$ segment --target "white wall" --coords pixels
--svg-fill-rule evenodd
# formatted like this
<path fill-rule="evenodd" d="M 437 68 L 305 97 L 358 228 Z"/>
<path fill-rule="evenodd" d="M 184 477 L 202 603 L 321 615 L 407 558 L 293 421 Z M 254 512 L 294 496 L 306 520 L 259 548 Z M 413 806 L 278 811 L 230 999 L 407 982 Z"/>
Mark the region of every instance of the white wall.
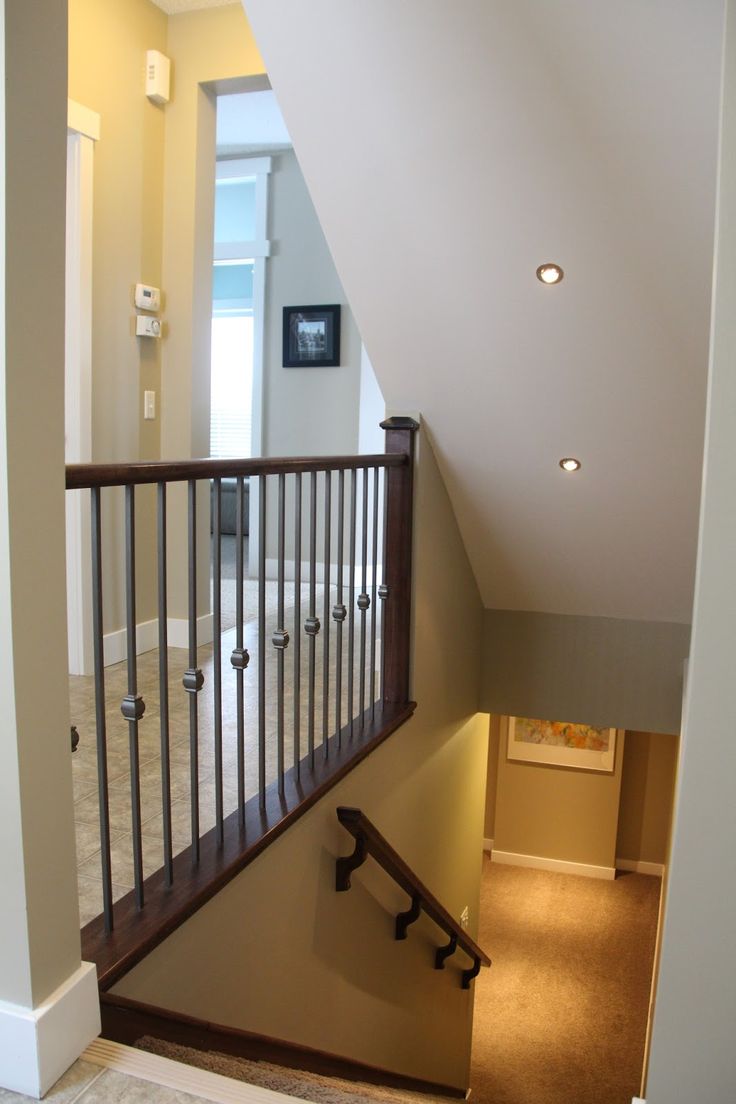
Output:
<path fill-rule="evenodd" d="M 668 896 L 646 1097 L 649 1104 L 720 1104 L 733 1099 L 736 1085 L 736 1049 L 733 1042 L 736 1017 L 736 957 L 733 950 L 736 927 L 736 805 L 733 788 L 736 771 L 736 698 L 733 685 L 736 668 L 736 512 L 733 505 L 736 482 L 736 438 L 734 434 L 736 390 L 736 0 L 727 0 L 716 260 L 704 479 L 693 630 Z"/>

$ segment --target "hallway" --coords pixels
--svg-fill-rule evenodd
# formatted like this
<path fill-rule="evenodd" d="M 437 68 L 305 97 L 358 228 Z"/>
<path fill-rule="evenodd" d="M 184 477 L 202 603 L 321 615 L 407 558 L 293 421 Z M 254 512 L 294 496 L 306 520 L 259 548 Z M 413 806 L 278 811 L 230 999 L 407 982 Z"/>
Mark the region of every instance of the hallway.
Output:
<path fill-rule="evenodd" d="M 614 882 L 492 863 L 485 854 L 481 892 L 479 941 L 493 956 L 493 965 L 476 979 L 471 1088 L 475 1104 L 628 1104 L 639 1094 L 661 885 L 660 878 L 637 874 L 619 874 Z"/>

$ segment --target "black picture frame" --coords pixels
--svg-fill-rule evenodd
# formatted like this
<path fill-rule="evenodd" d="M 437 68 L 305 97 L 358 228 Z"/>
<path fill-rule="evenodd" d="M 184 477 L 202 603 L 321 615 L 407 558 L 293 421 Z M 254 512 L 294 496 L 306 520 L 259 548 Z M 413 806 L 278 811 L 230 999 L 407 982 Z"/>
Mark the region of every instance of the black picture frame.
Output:
<path fill-rule="evenodd" d="M 310 367 L 335 367 L 340 365 L 340 327 L 341 307 L 338 303 L 330 305 L 288 306 L 283 308 L 283 366 L 289 368 Z"/>

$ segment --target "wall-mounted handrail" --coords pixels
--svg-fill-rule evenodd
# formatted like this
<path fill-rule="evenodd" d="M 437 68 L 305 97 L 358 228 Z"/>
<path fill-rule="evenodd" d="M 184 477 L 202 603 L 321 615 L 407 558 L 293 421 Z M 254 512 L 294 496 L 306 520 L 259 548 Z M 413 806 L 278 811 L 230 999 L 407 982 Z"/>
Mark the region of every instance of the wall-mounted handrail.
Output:
<path fill-rule="evenodd" d="M 449 937 L 448 945 L 437 949 L 435 957 L 435 969 L 443 969 L 445 960 L 459 949 L 465 952 L 473 961 L 473 967 L 462 972 L 462 988 L 469 988 L 471 980 L 479 973 L 481 966 L 491 966 L 491 960 L 479 946 L 426 887 L 359 808 L 337 807 L 337 819 L 356 840 L 354 854 L 337 860 L 336 869 L 336 891 L 347 891 L 351 885 L 351 875 L 370 855 L 411 898 L 411 907 L 396 917 L 396 940 L 405 939 L 408 926 L 419 918 L 421 912 L 425 912 Z"/>

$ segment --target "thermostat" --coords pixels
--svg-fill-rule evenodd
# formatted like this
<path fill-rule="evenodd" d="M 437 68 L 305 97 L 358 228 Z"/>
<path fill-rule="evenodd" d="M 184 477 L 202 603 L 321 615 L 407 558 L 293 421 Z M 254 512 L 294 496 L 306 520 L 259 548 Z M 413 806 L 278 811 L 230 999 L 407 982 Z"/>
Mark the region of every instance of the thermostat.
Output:
<path fill-rule="evenodd" d="M 136 315 L 136 336 L 142 336 L 159 338 L 161 335 L 161 322 L 157 319 L 142 315 Z"/>
<path fill-rule="evenodd" d="M 160 289 L 149 285 L 138 283 L 135 287 L 135 304 L 138 308 L 151 311 L 158 311 L 160 308 Z"/>

